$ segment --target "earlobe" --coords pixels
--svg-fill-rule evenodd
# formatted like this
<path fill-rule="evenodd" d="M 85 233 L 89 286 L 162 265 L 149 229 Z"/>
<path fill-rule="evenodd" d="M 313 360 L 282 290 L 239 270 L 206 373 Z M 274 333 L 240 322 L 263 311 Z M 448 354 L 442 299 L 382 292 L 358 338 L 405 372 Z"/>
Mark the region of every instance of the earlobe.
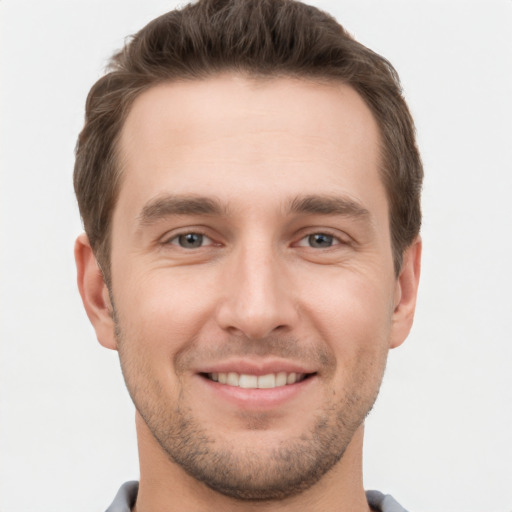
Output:
<path fill-rule="evenodd" d="M 77 282 L 79 290 L 87 315 L 95 330 L 99 342 L 107 348 L 117 350 L 117 344 L 115 334 L 115 324 L 113 318 L 111 305 L 107 286 L 106 286 L 103 275 L 99 267 L 89 242 L 88 236 L 84 233 L 78 237 L 75 243 L 74 253 L 77 270 Z"/>
<path fill-rule="evenodd" d="M 394 348 L 402 344 L 408 335 L 412 326 L 415 310 L 420 275 L 422 243 L 419 235 L 411 245 L 404 251 L 402 267 L 396 285 L 395 305 L 393 315 L 393 322 L 392 333 L 390 343 L 390 348 Z"/>

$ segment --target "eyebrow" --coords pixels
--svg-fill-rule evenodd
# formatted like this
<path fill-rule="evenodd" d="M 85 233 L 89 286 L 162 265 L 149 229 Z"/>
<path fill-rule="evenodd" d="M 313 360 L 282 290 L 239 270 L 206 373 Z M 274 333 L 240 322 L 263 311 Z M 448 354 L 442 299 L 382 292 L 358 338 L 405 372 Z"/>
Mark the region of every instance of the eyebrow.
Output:
<path fill-rule="evenodd" d="M 155 198 L 146 204 L 138 216 L 139 227 L 147 226 L 167 217 L 175 215 L 195 215 L 228 216 L 228 209 L 218 201 L 209 197 L 195 196 L 166 195 Z M 324 195 L 307 195 L 294 197 L 289 203 L 286 209 L 289 213 L 300 214 L 335 215 L 341 215 L 356 218 L 368 218 L 370 214 L 368 210 L 352 199 L 344 197 Z"/>
<path fill-rule="evenodd" d="M 289 205 L 289 211 L 293 213 L 328 215 L 340 215 L 362 219 L 370 217 L 369 211 L 356 201 L 346 197 L 323 195 L 307 195 L 297 197 L 292 200 Z"/>
<path fill-rule="evenodd" d="M 183 196 L 168 195 L 157 197 L 146 204 L 138 216 L 138 220 L 139 226 L 144 226 L 152 224 L 166 217 L 177 215 L 224 215 L 227 213 L 226 208 L 221 205 L 220 202 L 210 198 L 197 196 Z"/>

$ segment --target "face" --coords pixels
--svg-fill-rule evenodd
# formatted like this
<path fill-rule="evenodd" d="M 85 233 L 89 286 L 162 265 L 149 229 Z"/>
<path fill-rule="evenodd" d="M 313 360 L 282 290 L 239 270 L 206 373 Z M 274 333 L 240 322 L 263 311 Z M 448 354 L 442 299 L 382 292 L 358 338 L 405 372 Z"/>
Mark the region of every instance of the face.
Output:
<path fill-rule="evenodd" d="M 116 326 L 105 320 L 97 332 L 101 343 L 119 350 L 124 377 L 144 426 L 171 463 L 222 494 L 243 499 L 271 499 L 293 495 L 314 484 L 330 469 L 337 466 L 377 396 L 389 348 L 402 342 L 412 321 L 411 286 L 394 275 L 386 194 L 379 176 L 379 135 L 377 125 L 362 99 L 348 85 L 328 85 L 282 78 L 262 81 L 227 74 L 206 80 L 159 85 L 142 94 L 135 102 L 123 129 L 120 143 L 123 179 L 113 217 L 111 258 L 112 284 L 110 294 Z"/>

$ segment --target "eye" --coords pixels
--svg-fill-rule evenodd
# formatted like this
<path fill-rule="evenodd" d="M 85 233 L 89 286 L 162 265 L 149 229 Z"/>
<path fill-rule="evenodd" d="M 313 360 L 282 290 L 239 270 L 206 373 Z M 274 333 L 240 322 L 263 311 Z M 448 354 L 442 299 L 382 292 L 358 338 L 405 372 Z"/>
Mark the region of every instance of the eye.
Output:
<path fill-rule="evenodd" d="M 299 241 L 298 246 L 315 248 L 319 249 L 332 247 L 333 245 L 337 245 L 341 242 L 337 238 L 331 235 L 324 233 L 315 233 L 309 235 L 305 237 Z"/>
<path fill-rule="evenodd" d="M 206 245 L 212 245 L 212 240 L 208 237 L 200 233 L 191 232 L 178 235 L 171 239 L 170 239 L 168 243 L 179 246 L 185 249 L 194 249 L 202 247 Z"/>

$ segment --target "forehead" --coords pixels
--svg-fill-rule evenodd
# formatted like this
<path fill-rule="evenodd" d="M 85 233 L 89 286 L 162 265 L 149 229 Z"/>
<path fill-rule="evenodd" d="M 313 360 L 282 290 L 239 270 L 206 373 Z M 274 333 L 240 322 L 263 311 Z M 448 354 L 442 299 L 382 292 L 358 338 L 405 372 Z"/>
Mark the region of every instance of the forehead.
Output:
<path fill-rule="evenodd" d="M 134 103 L 121 132 L 120 148 L 122 176 L 119 202 L 142 208 L 144 202 L 163 193 L 225 196 L 226 201 L 236 202 L 243 194 L 270 197 L 287 193 L 291 196 L 307 194 L 332 194 L 337 186 L 344 195 L 360 196 L 372 184 L 382 189 L 378 172 L 380 157 L 379 131 L 373 115 L 360 96 L 350 87 L 341 83 L 324 83 L 288 78 L 254 79 L 234 74 L 227 74 L 199 81 L 185 81 L 160 84 L 141 94 Z"/>

